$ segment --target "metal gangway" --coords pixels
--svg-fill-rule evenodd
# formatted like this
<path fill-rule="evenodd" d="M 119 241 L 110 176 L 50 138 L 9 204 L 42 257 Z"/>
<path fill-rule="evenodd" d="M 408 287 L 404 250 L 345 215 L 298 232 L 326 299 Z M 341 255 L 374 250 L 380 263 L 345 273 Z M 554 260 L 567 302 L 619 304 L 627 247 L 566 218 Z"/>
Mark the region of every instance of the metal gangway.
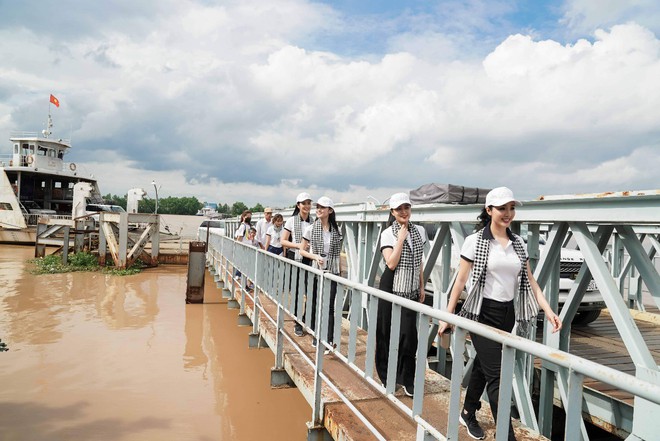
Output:
<path fill-rule="evenodd" d="M 259 338 L 264 322 L 275 326 L 276 369 L 283 369 L 283 348 L 286 342 L 305 354 L 298 341 L 284 326 L 286 317 L 293 317 L 291 281 L 298 281 L 300 292 L 311 293 L 313 283 L 318 284 L 320 294 L 318 324 L 311 324 L 311 302 L 303 303 L 300 295 L 297 320 L 302 321 L 305 308 L 306 328 L 320 342 L 313 356 L 306 358 L 314 372 L 312 428 L 323 427 L 324 411 L 321 389 L 329 386 L 377 439 L 388 439 L 371 421 L 364 408 L 357 408 L 323 370 L 325 348 L 353 372 L 415 423 L 415 439 L 458 439 L 461 384 L 470 365 L 467 333 L 476 333 L 503 343 L 503 355 L 500 403 L 513 401 L 521 423 L 532 431 L 548 437 L 551 433 L 553 407 L 556 402 L 565 410 L 565 439 L 589 439 L 583 419 L 594 416 L 615 426 L 630 439 L 653 439 L 655 431 L 654 417 L 660 417 L 660 377 L 657 364 L 631 314 L 631 308 L 641 308 L 643 289 L 660 306 L 660 277 L 654 262 L 660 248 L 660 194 L 656 193 L 528 201 L 518 212 L 514 229 L 528 236 L 528 251 L 535 268 L 535 275 L 551 304 L 557 307 L 559 292 L 559 261 L 562 247 L 573 242 L 585 258 L 561 312 L 564 328 L 560 334 L 551 334 L 546 323 L 542 327 L 542 344 L 500 332 L 442 311 L 453 282 L 453 272 L 450 265 L 453 247 L 459 248 L 471 230 L 480 207 L 438 204 L 414 207 L 412 221 L 435 226 L 435 233 L 425 253 L 425 274 L 434 293 L 432 306 L 400 299 L 372 287 L 382 267 L 378 239 L 389 214 L 388 209 L 367 203 L 336 207 L 337 219 L 342 226 L 348 271 L 345 279 L 239 244 L 229 238 L 213 234 L 209 238 L 208 261 L 217 281 L 225 286 L 245 317 L 247 306 L 252 305 L 251 321 L 254 336 Z M 397 394 L 392 380 L 386 389 L 374 373 L 375 323 L 377 303 L 384 300 L 393 302 L 393 331 L 397 330 L 400 307 L 419 312 L 415 396 L 409 404 Z M 570 353 L 571 323 L 592 276 L 635 365 L 635 375 L 627 374 Z M 437 361 L 441 371 L 450 354 L 452 362 L 445 422 L 439 425 L 436 418 L 429 418 L 429 402 L 423 393 L 429 388 L 427 363 L 428 343 L 434 339 L 434 324 L 439 319 L 456 325 L 449 354 L 438 348 Z M 634 407 L 604 399 L 582 387 L 586 377 L 611 385 L 634 396 Z M 344 324 L 335 328 L 335 349 L 325 339 L 329 307 L 330 282 L 337 282 L 338 288 L 335 323 Z M 254 295 L 242 288 L 237 295 L 234 288 L 236 270 L 255 283 Z M 537 413 L 532 398 L 534 360 L 540 361 L 540 387 Z M 497 423 L 497 439 L 506 439 L 506 423 L 511 409 L 501 405 Z M 391 332 L 390 361 L 398 345 L 398 332 Z M 545 232 L 548 240 L 542 254 L 538 252 L 538 237 Z M 390 363 L 388 379 L 393 378 L 395 367 Z M 276 311 L 266 308 L 267 301 L 276 305 Z M 362 335 L 365 350 L 358 355 Z"/>

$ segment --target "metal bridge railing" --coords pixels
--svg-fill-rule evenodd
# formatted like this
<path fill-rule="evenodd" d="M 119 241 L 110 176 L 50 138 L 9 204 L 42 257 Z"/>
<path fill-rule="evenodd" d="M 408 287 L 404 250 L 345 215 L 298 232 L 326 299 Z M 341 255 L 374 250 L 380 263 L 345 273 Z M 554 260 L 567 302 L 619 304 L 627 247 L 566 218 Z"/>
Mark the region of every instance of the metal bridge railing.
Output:
<path fill-rule="evenodd" d="M 638 377 L 624 373 L 545 345 L 518 337 L 428 306 L 392 295 L 366 285 L 345 279 L 239 243 L 229 238 L 214 233 L 209 236 L 208 259 L 214 272 L 234 284 L 241 281 L 235 275 L 237 271 L 255 283 L 254 295 L 249 293 L 241 284 L 240 311 L 245 315 L 245 302 L 249 297 L 254 303 L 253 334 L 259 335 L 259 317 L 261 313 L 277 327 L 275 368 L 283 368 L 283 341 L 287 339 L 314 370 L 314 394 L 312 419 L 316 426 L 323 422 L 321 384 L 327 384 L 378 439 L 386 439 L 352 403 L 341 390 L 323 371 L 324 349 L 332 351 L 335 356 L 416 422 L 418 439 L 458 439 L 461 384 L 465 367 L 460 361 L 465 350 L 467 332 L 475 333 L 503 344 L 501 384 L 499 402 L 511 402 L 512 390 L 524 393 L 531 404 L 525 361 L 526 356 L 537 357 L 547 365 L 552 365 L 562 380 L 559 385 L 566 413 L 565 439 L 586 439 L 582 418 L 584 377 L 589 377 L 633 394 L 637 405 L 645 406 L 651 416 L 660 412 L 660 388 L 657 373 L 638 365 Z M 442 320 L 455 325 L 451 347 L 453 358 L 447 432 L 443 434 L 423 417 L 425 377 L 427 366 L 428 339 L 433 321 Z M 413 401 L 411 408 L 394 395 L 396 362 L 399 340 L 400 311 L 403 307 L 418 312 L 418 340 Z M 361 307 L 366 296 L 368 321 L 375 324 L 378 302 L 387 301 L 393 304 L 387 388 L 374 375 L 376 326 L 367 326 L 366 333 L 366 358 L 363 365 L 357 361 L 358 332 L 361 327 Z M 291 338 L 282 330 L 286 315 L 296 318 L 318 341 L 314 360 L 307 357 L 295 338 Z M 332 282 L 338 283 L 335 313 L 334 346 L 329 343 L 327 337 L 330 303 L 330 286 Z M 510 406 L 501 406 L 497 419 L 497 441 L 507 439 Z M 260 295 L 265 295 L 278 305 L 277 317 L 270 316 L 258 300 Z M 318 297 L 316 323 L 311 322 L 313 284 L 317 284 Z M 348 321 L 348 348 L 341 348 L 342 319 Z M 539 426 L 533 414 L 525 417 L 527 425 L 537 430 Z M 347 304 L 352 312 L 347 319 L 343 318 L 342 306 Z M 296 305 L 294 294 L 297 288 L 300 294 Z M 303 303 L 303 294 L 307 294 L 307 301 Z M 230 296 L 234 296 L 233 285 Z"/>

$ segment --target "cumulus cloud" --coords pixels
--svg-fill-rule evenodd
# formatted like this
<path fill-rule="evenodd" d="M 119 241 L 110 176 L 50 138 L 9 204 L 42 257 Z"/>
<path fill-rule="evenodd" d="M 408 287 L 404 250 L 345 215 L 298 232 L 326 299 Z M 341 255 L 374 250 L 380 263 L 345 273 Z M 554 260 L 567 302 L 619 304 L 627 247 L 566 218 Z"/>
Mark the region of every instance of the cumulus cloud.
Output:
<path fill-rule="evenodd" d="M 411 189 L 430 181 L 479 186 L 507 185 L 530 197 L 540 194 L 619 190 L 610 186 L 651 186 L 650 155 L 657 146 L 660 111 L 660 42 L 650 27 L 630 22 L 596 29 L 589 37 L 563 42 L 519 32 L 464 54 L 460 49 L 479 40 L 469 28 L 484 26 L 483 14 L 505 15 L 508 2 L 474 2 L 472 21 L 461 21 L 463 28 L 429 25 L 426 31 L 394 33 L 387 42 L 389 53 L 347 56 L 314 47 L 310 42 L 346 28 L 347 18 L 325 5 L 297 0 L 274 1 L 194 2 L 150 3 L 151 11 L 137 6 L 124 21 L 113 9 L 105 22 L 98 17 L 107 12 L 90 5 L 68 18 L 77 24 L 61 35 L 28 28 L 26 6 L 16 6 L 0 36 L 0 97 L 0 135 L 11 130 L 40 130 L 48 93 L 55 93 L 63 104 L 56 114 L 56 128 L 73 134 L 72 160 L 97 172 L 103 192 L 124 193 L 128 188 L 153 179 L 168 183 L 165 194 L 193 194 L 204 200 L 285 204 L 302 188 L 340 198 L 388 197 L 391 192 Z M 589 2 L 569 1 L 565 20 L 576 30 L 579 16 L 598 22 L 606 19 L 593 17 Z M 617 167 L 622 171 L 615 180 L 600 178 Z M 410 22 L 428 23 L 428 16 L 407 17 Z M 467 11 L 453 2 L 457 16 Z"/>
<path fill-rule="evenodd" d="M 616 24 L 628 22 L 635 22 L 647 28 L 656 33 L 660 32 L 660 4 L 654 0 L 568 0 L 563 5 L 564 13 L 560 23 L 566 25 L 569 33 L 575 35 L 590 33 L 599 28 L 608 27 Z"/>

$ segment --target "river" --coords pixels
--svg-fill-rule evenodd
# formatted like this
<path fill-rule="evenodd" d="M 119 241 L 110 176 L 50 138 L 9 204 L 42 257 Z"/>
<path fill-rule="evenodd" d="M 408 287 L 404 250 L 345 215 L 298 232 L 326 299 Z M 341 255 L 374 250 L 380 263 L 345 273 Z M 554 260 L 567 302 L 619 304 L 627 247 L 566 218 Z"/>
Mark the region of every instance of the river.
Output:
<path fill-rule="evenodd" d="M 220 302 L 220 292 L 207 274 L 204 305 L 185 305 L 186 266 L 163 266 L 132 276 L 115 276 L 98 273 L 73 273 L 50 275 L 34 275 L 29 273 L 34 248 L 0 245 L 0 338 L 11 350 L 0 354 L 0 440 L 101 440 L 124 441 L 153 440 L 297 440 L 306 438 L 305 422 L 311 419 L 311 409 L 296 389 L 273 390 L 268 386 L 274 358 L 270 349 L 250 350 L 247 346 L 250 327 L 237 327 L 237 313 Z"/>

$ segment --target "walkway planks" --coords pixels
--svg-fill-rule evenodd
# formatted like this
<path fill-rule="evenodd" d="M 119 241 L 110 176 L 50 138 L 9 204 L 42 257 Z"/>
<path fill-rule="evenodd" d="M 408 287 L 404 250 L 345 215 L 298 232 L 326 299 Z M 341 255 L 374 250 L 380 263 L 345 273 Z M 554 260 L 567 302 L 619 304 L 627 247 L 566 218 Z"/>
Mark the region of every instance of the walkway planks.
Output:
<path fill-rule="evenodd" d="M 611 316 L 607 311 L 603 311 L 597 320 L 588 325 L 579 327 L 573 326 L 571 330 L 570 353 L 623 372 L 635 375 L 635 366 Z M 653 322 L 657 319 L 651 314 L 634 314 L 636 324 L 644 338 L 656 362 L 660 364 L 660 326 Z M 631 394 L 617 390 L 611 386 L 591 379 L 585 378 L 584 386 L 607 394 L 632 406 L 634 398 Z"/>

